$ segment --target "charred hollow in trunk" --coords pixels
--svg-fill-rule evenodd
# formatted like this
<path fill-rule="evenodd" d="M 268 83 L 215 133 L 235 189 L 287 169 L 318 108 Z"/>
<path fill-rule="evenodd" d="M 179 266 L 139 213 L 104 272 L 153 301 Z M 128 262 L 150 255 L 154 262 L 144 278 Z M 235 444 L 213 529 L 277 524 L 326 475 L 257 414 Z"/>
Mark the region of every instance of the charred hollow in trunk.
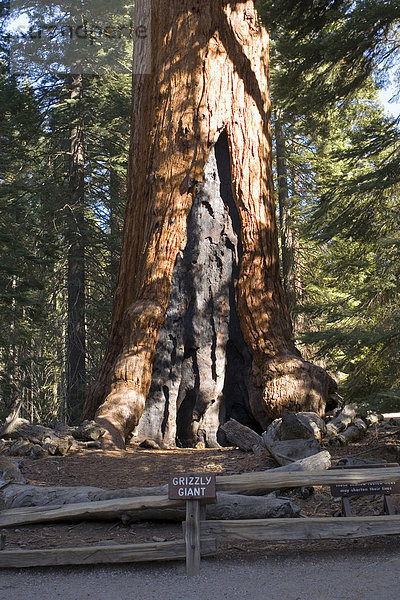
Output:
<path fill-rule="evenodd" d="M 170 298 L 164 322 L 159 335 L 152 375 L 152 381 L 144 412 L 134 436 L 139 440 L 150 438 L 167 447 L 173 447 L 177 441 L 184 446 L 193 446 L 200 442 L 212 447 L 225 439 L 218 432 L 219 425 L 232 417 L 250 426 L 257 427 L 249 406 L 249 393 L 262 396 L 262 390 L 255 385 L 251 369 L 252 359 L 242 334 L 237 314 L 235 286 L 239 276 L 240 261 L 242 252 L 240 222 L 232 191 L 230 161 L 227 134 L 223 132 L 211 152 L 204 171 L 204 179 L 199 185 L 187 223 L 187 242 L 185 248 L 178 254 L 172 278 Z"/>

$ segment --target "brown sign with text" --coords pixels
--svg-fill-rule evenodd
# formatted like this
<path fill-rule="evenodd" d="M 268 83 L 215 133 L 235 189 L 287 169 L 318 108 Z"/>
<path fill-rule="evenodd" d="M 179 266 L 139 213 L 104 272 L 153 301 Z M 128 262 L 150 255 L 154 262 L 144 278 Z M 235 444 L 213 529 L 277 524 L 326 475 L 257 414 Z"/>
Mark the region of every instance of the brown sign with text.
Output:
<path fill-rule="evenodd" d="M 171 474 L 168 487 L 168 498 L 174 500 L 195 500 L 216 499 L 216 475 L 209 473 L 195 473 L 191 474 Z"/>

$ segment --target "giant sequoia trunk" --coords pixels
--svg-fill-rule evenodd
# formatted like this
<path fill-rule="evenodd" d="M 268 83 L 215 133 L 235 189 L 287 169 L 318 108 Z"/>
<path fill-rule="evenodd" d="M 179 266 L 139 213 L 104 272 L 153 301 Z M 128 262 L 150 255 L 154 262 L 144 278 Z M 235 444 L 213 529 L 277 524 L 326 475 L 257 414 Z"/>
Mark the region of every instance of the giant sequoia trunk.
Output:
<path fill-rule="evenodd" d="M 292 329 L 280 279 L 271 168 L 270 110 L 268 90 L 268 36 L 258 23 L 253 3 L 223 0 L 152 0 L 151 74 L 134 76 L 132 140 L 128 180 L 129 191 L 119 275 L 110 341 L 99 378 L 92 388 L 86 404 L 85 417 L 95 417 L 108 431 L 108 443 L 123 447 L 126 438 L 135 428 L 138 436 L 155 438 L 166 445 L 174 445 L 177 438 L 185 444 L 217 444 L 219 423 L 231 416 L 261 429 L 284 409 L 322 411 L 333 380 L 321 369 L 303 360 L 292 342 Z"/>

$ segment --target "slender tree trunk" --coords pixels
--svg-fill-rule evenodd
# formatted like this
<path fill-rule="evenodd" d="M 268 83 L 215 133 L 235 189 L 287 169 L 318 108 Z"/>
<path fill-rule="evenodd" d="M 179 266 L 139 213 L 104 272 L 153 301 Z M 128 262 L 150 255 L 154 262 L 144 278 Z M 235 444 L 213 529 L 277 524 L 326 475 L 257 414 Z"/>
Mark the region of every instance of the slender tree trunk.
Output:
<path fill-rule="evenodd" d="M 78 422 L 85 399 L 86 369 L 85 363 L 86 357 L 85 314 L 85 256 L 84 233 L 85 222 L 84 211 L 84 150 L 81 112 L 78 107 L 83 95 L 83 79 L 81 74 L 71 75 L 70 86 L 70 99 L 78 103 L 72 106 L 75 115 L 70 131 L 70 168 L 69 175 L 70 201 L 68 206 L 67 225 L 68 254 L 67 259 L 67 351 L 66 355 L 67 367 L 66 400 L 68 420 L 72 423 Z"/>
<path fill-rule="evenodd" d="M 250 409 L 255 420 L 263 427 L 268 417 L 273 417 L 286 408 L 323 411 L 328 389 L 333 382 L 323 370 L 303 361 L 293 344 L 290 319 L 280 278 L 271 161 L 270 106 L 268 91 L 268 36 L 259 24 L 252 0 L 232 3 L 224 0 L 153 0 L 151 38 L 151 74 L 134 77 L 131 147 L 128 180 L 128 199 L 118 283 L 110 341 L 99 378 L 92 388 L 86 405 L 85 416 L 94 416 L 108 431 L 105 441 L 123 448 L 126 437 L 140 422 L 150 388 L 157 341 L 165 319 L 177 259 L 189 244 L 187 222 L 195 197 L 203 194 L 214 145 L 224 130 L 230 159 L 231 190 L 240 228 L 240 269 L 234 284 L 235 307 L 243 338 L 251 354 L 253 378 L 261 393 L 250 400 Z M 213 408 L 220 390 L 213 385 L 208 389 L 198 390 L 190 408 L 193 422 L 202 420 L 207 433 L 207 415 Z M 215 330 L 213 341 L 205 352 L 203 364 L 218 352 L 227 351 Z M 171 355 L 172 361 L 184 348 L 177 348 Z M 173 414 L 179 403 L 165 408 Z M 221 300 L 221 320 L 227 317 Z M 217 373 L 213 373 L 213 382 L 218 380 Z M 206 312 L 209 302 L 200 312 Z"/>
<path fill-rule="evenodd" d="M 123 183 L 118 173 L 110 166 L 110 182 L 109 189 L 110 193 L 109 204 L 109 217 L 110 239 L 110 269 L 111 289 L 114 290 L 117 281 L 118 269 L 120 258 L 120 240 L 121 230 L 118 215 L 118 207 L 125 203 L 123 200 Z"/>
<path fill-rule="evenodd" d="M 296 275 L 295 252 L 295 241 L 292 226 L 291 205 L 288 188 L 288 171 L 287 166 L 285 134 L 282 120 L 281 111 L 276 111 L 275 116 L 276 163 L 277 167 L 278 195 L 280 223 L 283 283 L 289 311 L 294 326 L 295 316 L 294 310 L 296 305 Z"/>

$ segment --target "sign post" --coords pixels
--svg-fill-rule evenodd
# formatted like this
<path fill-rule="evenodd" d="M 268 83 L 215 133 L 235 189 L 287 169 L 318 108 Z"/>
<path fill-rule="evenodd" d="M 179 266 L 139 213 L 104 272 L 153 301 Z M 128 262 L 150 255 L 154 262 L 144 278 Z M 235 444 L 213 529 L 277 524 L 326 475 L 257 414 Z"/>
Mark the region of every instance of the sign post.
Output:
<path fill-rule="evenodd" d="M 197 575 L 200 573 L 200 565 L 201 553 L 200 549 L 201 537 L 200 533 L 201 505 L 216 499 L 216 478 L 214 474 L 206 473 L 194 473 L 192 474 L 183 474 L 171 475 L 168 487 L 168 497 L 172 500 L 186 500 L 186 523 L 185 534 L 186 556 L 186 572 L 188 576 Z"/>
<path fill-rule="evenodd" d="M 196 500 L 188 500 L 186 503 L 186 522 L 185 535 L 186 557 L 186 572 L 187 576 L 199 575 L 200 571 L 200 562 L 201 558 L 200 543 L 200 502 Z"/>

